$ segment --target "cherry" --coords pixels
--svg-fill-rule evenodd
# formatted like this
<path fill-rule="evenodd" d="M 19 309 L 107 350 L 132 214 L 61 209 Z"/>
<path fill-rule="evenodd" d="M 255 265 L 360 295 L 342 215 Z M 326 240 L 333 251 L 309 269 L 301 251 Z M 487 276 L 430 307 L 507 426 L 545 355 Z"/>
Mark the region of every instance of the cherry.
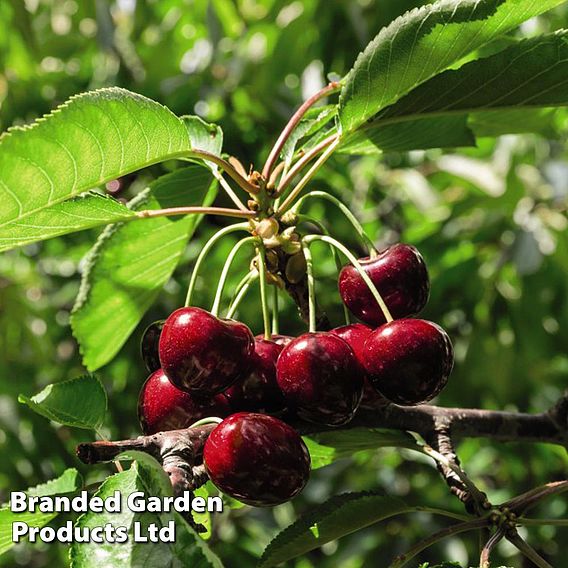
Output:
<path fill-rule="evenodd" d="M 277 382 L 289 405 L 303 419 L 320 424 L 333 426 L 347 423 L 353 416 L 361 400 L 363 383 L 360 369 L 352 349 L 345 341 L 336 335 L 325 332 L 305 333 L 291 342 L 283 350 L 277 362 Z"/>
<path fill-rule="evenodd" d="M 158 352 L 159 339 L 165 320 L 159 320 L 149 325 L 145 330 L 142 336 L 140 347 L 141 356 L 148 371 L 152 373 L 160 368 L 159 351 Z"/>
<path fill-rule="evenodd" d="M 248 327 L 242 323 L 227 319 L 220 319 L 205 310 L 195 307 L 185 307 L 174 311 L 166 320 L 159 340 L 159 355 L 163 370 L 172 383 L 181 390 L 204 396 L 211 396 L 224 390 L 248 372 L 254 351 L 254 339 Z"/>
<path fill-rule="evenodd" d="M 268 340 L 260 339 L 256 336 L 255 341 L 255 350 L 252 360 L 252 366 L 249 373 L 226 390 L 225 394 L 234 410 L 242 410 L 262 412 L 272 414 L 284 410 L 285 404 L 285 399 L 276 382 L 276 362 L 284 346 Z"/>
<path fill-rule="evenodd" d="M 372 327 L 359 323 L 353 323 L 333 329 L 329 332 L 340 337 L 346 341 L 352 349 L 359 364 L 364 383 L 363 388 L 363 396 L 360 405 L 362 407 L 375 409 L 382 404 L 387 402 L 372 386 L 367 377 L 363 362 L 364 358 L 364 349 L 366 341 L 373 331 Z"/>
<path fill-rule="evenodd" d="M 143 432 L 148 435 L 162 431 L 186 428 L 198 420 L 209 416 L 224 417 L 230 415 L 230 408 L 226 398 L 222 393 L 210 399 L 200 399 L 177 388 L 171 383 L 160 368 L 151 375 L 144 384 L 139 395 L 138 410 L 138 415 Z"/>
<path fill-rule="evenodd" d="M 291 342 L 294 338 L 290 336 L 286 335 L 278 334 L 275 334 L 271 335 L 270 340 L 271 341 L 278 344 L 279 345 L 284 346 Z M 264 339 L 264 334 L 260 334 L 255 336 L 255 339 Z"/>
<path fill-rule="evenodd" d="M 398 319 L 419 313 L 426 304 L 429 294 L 429 278 L 425 263 L 420 253 L 412 246 L 404 244 L 396 244 L 379 253 L 375 258 L 366 257 L 358 261 L 374 283 L 394 318 Z M 383 324 L 386 320 L 377 302 L 359 273 L 352 265 L 347 265 L 341 270 L 338 281 L 340 294 L 345 304 L 354 315 L 366 323 L 376 326 Z"/>
<path fill-rule="evenodd" d="M 370 381 L 379 392 L 392 402 L 402 405 L 413 405 L 428 401 L 438 394 L 445 386 L 453 366 L 453 348 L 447 333 L 435 323 L 418 319 L 402 319 L 393 321 L 378 328 L 370 335 L 365 344 L 364 357 L 365 368 Z"/>
<path fill-rule="evenodd" d="M 310 469 L 310 457 L 307 449 L 299 434 L 289 425 L 274 417 L 255 413 L 240 412 L 227 418 L 211 432 L 204 446 L 204 462 L 206 470 L 213 484 L 223 492 L 245 503 L 256 506 L 273 506 L 289 500 L 300 492 L 308 480 Z"/>

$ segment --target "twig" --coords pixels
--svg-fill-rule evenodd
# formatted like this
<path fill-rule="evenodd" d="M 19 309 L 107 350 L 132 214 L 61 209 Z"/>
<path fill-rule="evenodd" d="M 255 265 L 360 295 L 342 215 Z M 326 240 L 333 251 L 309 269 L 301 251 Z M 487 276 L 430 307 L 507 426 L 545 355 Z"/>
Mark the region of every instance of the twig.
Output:
<path fill-rule="evenodd" d="M 481 550 L 479 568 L 490 568 L 490 556 L 492 551 L 503 538 L 505 535 L 505 531 L 503 528 L 499 528 L 489 539 Z"/>
<path fill-rule="evenodd" d="M 554 567 L 543 558 L 525 541 L 521 537 L 516 530 L 514 530 L 507 533 L 506 538 L 510 542 L 527 558 L 539 568 L 552 568 Z"/>
<path fill-rule="evenodd" d="M 280 135 L 270 152 L 262 171 L 263 178 L 268 180 L 280 153 L 291 133 L 306 113 L 316 102 L 337 90 L 340 86 L 340 82 L 331 82 L 325 87 L 313 95 L 304 102 L 292 116 Z"/>

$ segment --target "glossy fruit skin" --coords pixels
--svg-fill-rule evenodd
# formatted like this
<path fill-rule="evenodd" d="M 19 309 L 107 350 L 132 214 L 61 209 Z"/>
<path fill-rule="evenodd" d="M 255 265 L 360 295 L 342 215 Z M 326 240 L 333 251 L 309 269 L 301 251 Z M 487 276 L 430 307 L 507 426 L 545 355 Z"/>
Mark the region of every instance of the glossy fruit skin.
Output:
<path fill-rule="evenodd" d="M 140 345 L 140 353 L 147 370 L 151 373 L 160 369 L 159 350 L 159 342 L 160 336 L 165 320 L 158 320 L 148 326 L 143 333 Z"/>
<path fill-rule="evenodd" d="M 175 311 L 167 318 L 160 337 L 159 354 L 163 371 L 177 388 L 204 397 L 216 394 L 226 389 L 233 383 L 248 373 L 254 351 L 254 338 L 249 328 L 242 323 L 232 320 L 220 319 L 203 309 L 194 307 L 185 307 Z"/>
<path fill-rule="evenodd" d="M 282 412 L 285 407 L 285 399 L 276 381 L 276 362 L 284 346 L 271 341 L 255 337 L 255 351 L 253 356 L 251 369 L 247 375 L 232 385 L 225 392 L 233 411 L 249 411 L 276 414 Z"/>
<path fill-rule="evenodd" d="M 290 426 L 275 417 L 256 413 L 241 412 L 230 416 L 212 431 L 204 446 L 204 464 L 211 481 L 223 492 L 245 503 L 255 506 L 273 506 L 289 500 L 299 493 L 308 481 L 310 469 L 310 458 L 307 448 L 298 433 Z"/>
<path fill-rule="evenodd" d="M 222 393 L 209 399 L 200 399 L 176 388 L 169 380 L 160 368 L 148 377 L 140 392 L 138 406 L 138 417 L 144 434 L 149 435 L 162 431 L 182 429 L 190 426 L 195 422 L 206 417 L 224 417 L 230 415 L 230 407 L 226 398 Z"/>
<path fill-rule="evenodd" d="M 291 342 L 294 338 L 294 337 L 286 335 L 280 334 L 272 334 L 269 340 L 279 345 L 284 346 Z M 260 334 L 255 336 L 255 339 L 264 339 L 264 334 Z"/>
<path fill-rule="evenodd" d="M 290 342 L 283 350 L 277 362 L 277 382 L 290 408 L 301 418 L 319 424 L 337 426 L 350 422 L 361 400 L 363 385 L 362 375 L 353 351 L 346 341 L 331 333 L 323 332 L 315 332 L 302 335 Z"/>
<path fill-rule="evenodd" d="M 414 405 L 429 401 L 444 388 L 453 367 L 453 349 L 449 336 L 441 327 L 434 323 L 419 319 L 402 319 L 393 321 L 378 328 L 370 335 L 365 344 L 364 363 L 369 379 L 378 392 L 394 403 L 401 405 Z"/>
<path fill-rule="evenodd" d="M 427 302 L 430 288 L 429 278 L 426 266 L 422 257 L 415 247 L 404 244 L 396 244 L 379 253 L 375 258 L 363 258 L 358 260 L 379 291 L 395 320 L 417 314 L 423 309 Z M 338 283 L 339 291 L 343 301 L 348 308 L 356 317 L 373 326 L 378 326 L 387 322 L 376 300 L 356 269 L 351 265 L 346 265 L 340 272 Z"/>
<path fill-rule="evenodd" d="M 363 390 L 363 394 L 360 405 L 361 408 L 368 408 L 375 409 L 388 402 L 381 396 L 371 384 L 367 377 L 363 362 L 365 342 L 372 333 L 373 329 L 365 324 L 357 323 L 352 323 L 331 330 L 330 333 L 338 336 L 345 340 L 352 349 L 359 364 L 364 383 Z"/>

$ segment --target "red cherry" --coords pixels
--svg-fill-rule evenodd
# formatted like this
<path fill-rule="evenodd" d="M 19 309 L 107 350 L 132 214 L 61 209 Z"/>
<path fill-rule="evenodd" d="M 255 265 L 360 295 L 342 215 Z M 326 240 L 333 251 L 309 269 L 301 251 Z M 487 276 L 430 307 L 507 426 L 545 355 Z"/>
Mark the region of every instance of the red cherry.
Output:
<path fill-rule="evenodd" d="M 351 420 L 361 400 L 363 384 L 361 373 L 353 351 L 343 339 L 330 333 L 322 332 L 305 334 L 295 339 L 284 348 L 277 362 L 277 382 L 289 405 L 303 419 L 320 424 L 331 425 L 341 425 Z"/>
<path fill-rule="evenodd" d="M 286 335 L 278 334 L 272 334 L 269 340 L 279 345 L 284 346 L 291 342 L 294 338 L 290 336 Z M 255 336 L 255 339 L 265 339 L 264 334 L 260 334 Z"/>
<path fill-rule="evenodd" d="M 158 349 L 160 336 L 165 320 L 159 320 L 149 325 L 145 330 L 142 337 L 140 347 L 141 356 L 148 371 L 152 373 L 160 368 L 159 353 Z"/>
<path fill-rule="evenodd" d="M 241 412 L 230 416 L 212 431 L 205 444 L 204 451 L 204 464 L 211 481 L 223 492 L 245 503 L 256 506 L 273 506 L 289 500 L 300 492 L 307 482 L 310 470 L 310 458 L 307 448 L 298 433 L 291 427 L 277 418 L 262 414 Z"/>
<path fill-rule="evenodd" d="M 379 253 L 377 257 L 359 259 L 360 263 L 375 285 L 383 298 L 393 317 L 397 319 L 417 314 L 425 307 L 429 294 L 429 278 L 425 263 L 420 253 L 412 246 L 404 244 L 396 244 Z M 338 281 L 339 291 L 344 303 L 354 315 L 368 324 L 376 326 L 383 324 L 386 320 L 376 300 L 359 273 L 352 265 L 347 265 L 341 270 Z"/>
<path fill-rule="evenodd" d="M 248 372 L 254 351 L 254 339 L 251 332 L 247 326 L 234 320 L 220 319 L 203 309 L 194 307 L 185 307 L 174 311 L 166 320 L 159 340 L 159 355 L 163 370 L 173 384 L 182 390 L 204 396 L 211 396 L 224 390 Z"/>
<path fill-rule="evenodd" d="M 230 408 L 226 398 L 221 394 L 209 399 L 200 399 L 176 388 L 168 379 L 161 369 L 152 374 L 145 382 L 140 392 L 138 406 L 138 415 L 143 432 L 147 435 L 162 431 L 182 429 L 190 426 L 195 422 L 203 418 L 212 416 L 223 417 L 230 415 Z"/>
<path fill-rule="evenodd" d="M 234 410 L 241 410 L 261 412 L 271 414 L 283 411 L 285 407 L 285 399 L 276 382 L 276 362 L 284 346 L 271 341 L 256 337 L 255 342 L 255 352 L 252 358 L 252 366 L 250 372 L 243 378 L 239 380 L 224 392 Z"/>
<path fill-rule="evenodd" d="M 365 344 L 364 363 L 370 381 L 379 392 L 392 402 L 402 405 L 415 405 L 430 400 L 440 392 L 446 384 L 453 365 L 453 348 L 447 333 L 435 323 L 418 319 L 403 319 L 393 321 L 378 328 L 370 335 Z"/>
<path fill-rule="evenodd" d="M 336 328 L 331 330 L 331 333 L 340 337 L 346 341 L 352 349 L 360 366 L 364 384 L 363 387 L 363 396 L 360 405 L 363 408 L 377 408 L 380 404 L 384 404 L 387 402 L 372 386 L 367 378 L 363 363 L 365 342 L 374 330 L 370 327 L 360 323 L 353 323 Z"/>

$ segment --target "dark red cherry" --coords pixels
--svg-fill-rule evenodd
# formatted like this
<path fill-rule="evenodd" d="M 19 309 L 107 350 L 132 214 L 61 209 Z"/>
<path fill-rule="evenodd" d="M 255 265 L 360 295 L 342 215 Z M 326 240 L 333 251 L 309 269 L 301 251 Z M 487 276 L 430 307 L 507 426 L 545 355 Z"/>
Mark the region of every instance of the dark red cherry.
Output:
<path fill-rule="evenodd" d="M 140 347 L 141 356 L 148 371 L 152 373 L 160 368 L 159 353 L 159 339 L 165 320 L 159 320 L 149 325 L 145 330 L 142 336 Z"/>
<path fill-rule="evenodd" d="M 291 342 L 294 338 L 290 336 L 286 335 L 278 334 L 272 334 L 269 340 L 279 345 L 284 346 Z M 255 339 L 265 339 L 264 334 L 260 334 L 255 336 Z"/>
<path fill-rule="evenodd" d="M 303 419 L 320 424 L 329 425 L 340 425 L 349 422 L 356 411 L 361 399 L 363 385 L 362 374 L 352 349 L 343 339 L 331 333 L 323 332 L 305 334 L 295 339 L 284 348 L 277 362 L 277 382 L 286 399 L 288 406 Z"/>
<path fill-rule="evenodd" d="M 285 400 L 276 380 L 276 362 L 284 346 L 271 341 L 256 337 L 255 342 L 255 352 L 252 358 L 252 365 L 249 373 L 230 387 L 225 392 L 233 410 L 238 411 L 242 410 L 260 412 L 271 414 L 281 412 L 285 407 Z"/>
<path fill-rule="evenodd" d="M 365 342 L 374 330 L 370 327 L 360 323 L 353 323 L 336 328 L 331 330 L 331 332 L 345 340 L 351 347 L 360 366 L 364 383 L 363 390 L 363 395 L 360 406 L 364 408 L 375 408 L 387 402 L 371 385 L 366 375 L 363 362 Z"/>
<path fill-rule="evenodd" d="M 224 390 L 248 372 L 254 351 L 254 339 L 248 327 L 242 323 L 232 320 L 220 319 L 203 309 L 194 307 L 185 307 L 175 311 L 167 318 L 160 337 L 159 352 L 162 369 L 173 384 L 182 390 L 204 396 L 211 396 Z"/>
<path fill-rule="evenodd" d="M 273 506 L 289 500 L 299 493 L 308 481 L 310 469 L 310 458 L 307 448 L 298 433 L 291 427 L 277 418 L 262 414 L 241 412 L 230 416 L 212 431 L 205 444 L 204 451 L 204 462 L 206 470 L 213 484 L 223 492 L 245 503 L 256 506 Z"/>
<path fill-rule="evenodd" d="M 146 380 L 140 392 L 138 406 L 138 415 L 143 432 L 147 435 L 162 431 L 182 429 L 205 417 L 224 417 L 230 415 L 230 407 L 226 398 L 222 393 L 209 399 L 200 399 L 176 388 L 168 379 L 160 368 Z"/>
<path fill-rule="evenodd" d="M 429 294 L 429 278 L 425 263 L 420 253 L 412 246 L 404 244 L 396 244 L 379 253 L 376 257 L 359 259 L 360 263 L 375 285 L 383 298 L 393 317 L 397 319 L 417 314 L 425 307 Z M 387 322 L 376 300 L 360 275 L 352 265 L 346 265 L 341 271 L 339 277 L 339 291 L 344 303 L 355 316 L 370 325 L 377 326 Z"/>
<path fill-rule="evenodd" d="M 393 321 L 378 328 L 370 335 L 365 344 L 364 363 L 368 378 L 376 389 L 389 400 L 399 405 L 415 405 L 430 400 L 440 392 L 446 384 L 453 365 L 453 348 L 447 333 L 435 323 L 418 319 L 403 319 Z"/>

